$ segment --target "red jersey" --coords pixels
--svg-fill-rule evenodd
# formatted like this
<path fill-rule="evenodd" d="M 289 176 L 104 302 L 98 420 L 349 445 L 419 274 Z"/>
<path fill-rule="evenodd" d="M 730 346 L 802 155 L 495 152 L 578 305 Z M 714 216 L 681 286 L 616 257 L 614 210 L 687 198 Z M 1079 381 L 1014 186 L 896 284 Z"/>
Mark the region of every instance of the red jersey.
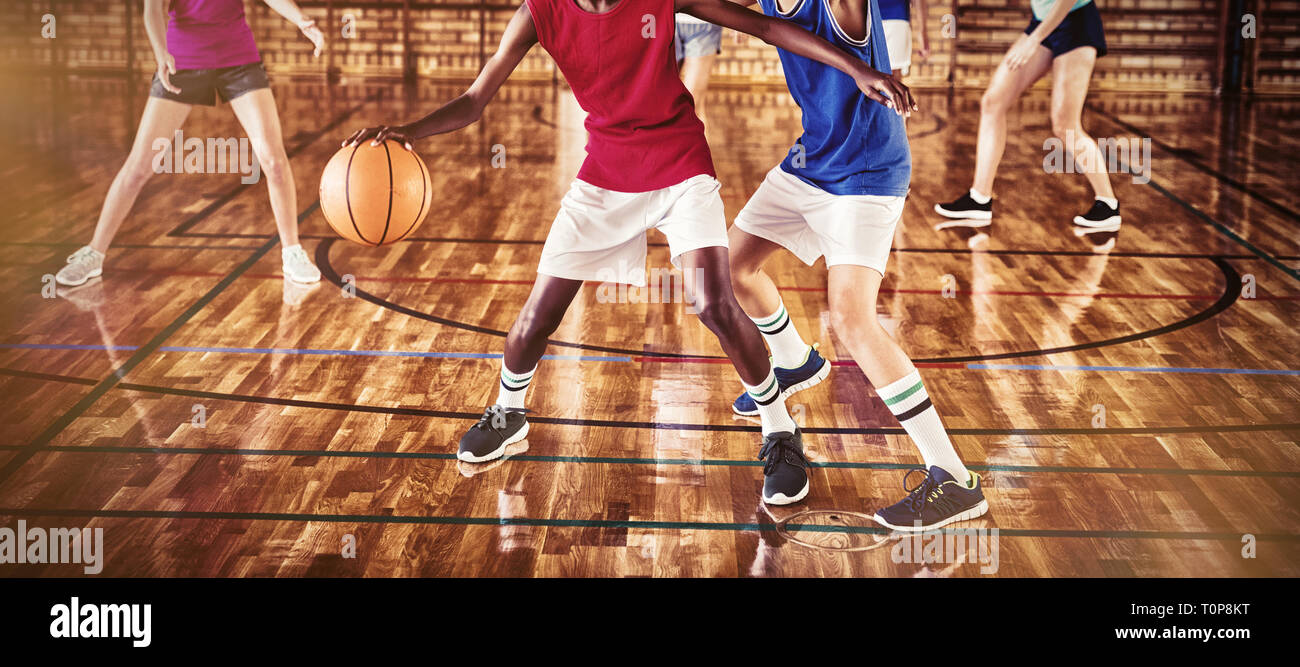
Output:
<path fill-rule="evenodd" d="M 598 187 L 621 192 L 647 192 L 667 187 L 702 174 L 716 177 L 702 122 L 696 116 L 692 99 L 679 77 L 673 44 L 675 25 L 673 0 L 622 0 L 611 11 L 596 15 L 579 8 L 572 0 L 526 0 L 541 44 L 556 63 L 587 116 L 585 125 L 588 132 L 587 157 L 576 178 Z"/>

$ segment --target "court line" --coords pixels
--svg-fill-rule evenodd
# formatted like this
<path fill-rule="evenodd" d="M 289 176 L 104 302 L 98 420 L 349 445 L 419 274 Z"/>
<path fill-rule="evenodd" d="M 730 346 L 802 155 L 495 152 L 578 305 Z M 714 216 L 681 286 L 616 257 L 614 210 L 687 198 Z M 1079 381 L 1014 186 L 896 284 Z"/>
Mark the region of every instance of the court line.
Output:
<path fill-rule="evenodd" d="M 1213 301 L 1222 297 L 1218 294 L 1166 293 L 1082 292 L 1010 290 L 959 290 L 896 288 L 879 289 L 881 295 L 905 294 L 928 295 L 944 295 L 948 293 L 967 296 L 1026 297 L 1059 297 L 1064 298 Z M 355 282 L 441 284 L 533 286 L 535 279 L 519 280 L 476 278 L 457 278 L 410 276 L 364 276 L 356 275 Z M 183 277 L 222 277 L 223 273 L 207 271 L 190 271 L 155 269 L 122 269 L 126 273 Z M 1246 300 L 1267 301 L 1300 301 L 1300 294 L 1284 294 L 1280 295 L 1259 295 Z M 827 290 L 826 286 L 798 286 L 784 285 L 777 288 L 783 292 L 808 292 L 823 293 Z M 285 276 L 275 273 L 250 273 L 243 276 L 248 279 L 283 280 Z M 641 289 L 648 294 L 659 294 L 654 286 Z M 586 282 L 583 287 L 589 289 L 597 289 L 598 283 Z"/>
<path fill-rule="evenodd" d="M 963 364 L 922 364 L 920 367 L 974 370 L 1030 370 L 1050 372 L 1082 371 L 1087 372 L 1127 372 L 1148 373 L 1300 376 L 1300 369 L 1269 369 L 1190 367 L 998 364 L 967 363 Z M 497 360 L 504 356 L 500 353 L 441 352 L 429 351 L 326 349 L 306 348 L 254 348 L 187 346 L 162 346 L 157 349 L 161 352 L 321 356 L 342 356 Z M 729 364 L 725 358 L 674 359 L 621 356 L 553 355 L 543 355 L 542 360 L 615 363 L 687 363 L 691 362 Z M 139 346 L 122 345 L 10 343 L 0 345 L 0 349 L 69 351 L 135 351 Z M 856 362 L 849 360 L 827 360 L 835 367 L 856 367 Z"/>
<path fill-rule="evenodd" d="M 549 519 L 518 517 L 474 517 L 382 514 L 328 514 L 221 511 L 41 509 L 0 507 L 0 516 L 202 520 L 266 521 L 382 524 L 517 526 L 559 528 L 588 528 L 666 530 L 776 531 L 777 523 L 705 522 L 647 520 Z M 1242 532 L 1220 533 L 1204 531 L 1089 530 L 1085 529 L 1019 529 L 998 527 L 999 536 L 1018 537 L 1120 539 L 1199 540 L 1241 542 Z M 812 524 L 784 524 L 785 528 L 797 531 L 889 535 L 894 531 L 883 527 Z M 1251 532 L 1258 541 L 1300 542 L 1300 534 Z M 943 528 L 945 533 L 958 534 L 972 530 L 970 526 Z"/>
<path fill-rule="evenodd" d="M 391 407 L 360 404 L 271 397 L 217 392 L 121 382 L 115 388 L 120 390 L 214 400 L 376 414 L 425 417 L 474 421 L 482 417 L 481 413 L 406 407 Z M 1086 435 L 1090 436 L 1244 432 L 1300 431 L 1300 423 L 1279 423 L 1196 426 L 1008 429 L 978 428 L 948 428 L 949 435 L 978 436 L 1020 435 L 1027 436 L 1066 435 Z M 760 426 L 735 424 L 707 424 L 566 418 L 534 416 L 529 419 L 533 424 L 547 424 L 571 426 L 721 432 L 760 432 Z M 840 435 L 902 435 L 906 432 L 900 427 L 809 427 L 800 429 L 805 434 Z M 87 380 L 52 374 L 40 374 L 0 368 L 0 374 L 84 384 Z"/>
<path fill-rule="evenodd" d="M 279 242 L 278 236 L 273 235 L 220 282 L 209 290 L 124 362 L 115 368 L 109 376 L 99 381 L 90 391 L 52 423 L 22 450 L 15 454 L 0 470 L 0 486 L 22 465 L 32 458 L 38 450 L 79 417 L 94 403 L 122 380 L 124 376 L 137 366 L 168 338 L 229 286 L 243 273 L 251 268 Z M 299 223 L 313 212 L 320 205 L 318 200 L 298 216 Z"/>
<path fill-rule="evenodd" d="M 77 446 L 52 445 L 42 448 L 41 452 L 117 454 L 149 454 L 175 456 L 255 456 L 457 461 L 456 454 L 436 452 L 407 452 L 372 450 L 247 449 L 239 448 L 114 446 L 94 445 Z M 1269 471 L 1217 469 L 1091 467 L 1083 466 L 1049 466 L 966 463 L 967 468 L 981 472 L 999 472 L 1069 474 L 1162 475 L 1242 477 L 1300 478 L 1300 471 Z M 603 457 L 568 455 L 521 455 L 505 456 L 506 461 L 557 463 L 725 467 L 762 467 L 764 463 L 758 460 L 710 459 L 678 459 L 654 457 Z M 834 461 L 809 461 L 811 468 L 863 470 L 908 470 L 920 467 L 918 463 Z M 0 444 L 0 451 L 16 450 L 21 446 Z"/>
<path fill-rule="evenodd" d="M 973 362 L 1039 356 L 1101 348 L 1160 336 L 1207 320 L 1232 306 L 1241 294 L 1242 286 L 1239 273 L 1226 261 L 1218 258 L 1210 260 L 1220 269 L 1225 282 L 1224 291 L 1216 302 L 1204 310 L 1176 322 L 1153 329 L 1108 339 L 1058 347 L 1002 353 L 947 357 L 920 358 L 912 359 L 915 364 Z M 353 284 L 347 287 L 358 297 L 377 306 L 416 318 L 456 328 L 503 338 L 507 336 L 507 332 L 422 312 L 369 293 Z M 693 355 L 678 353 L 635 350 L 617 347 L 550 340 L 549 345 L 623 355 L 679 359 L 722 359 L 715 355 Z M 345 286 L 330 262 L 329 252 L 335 240 L 329 239 L 317 245 L 315 259 L 324 279 L 341 288 Z"/>

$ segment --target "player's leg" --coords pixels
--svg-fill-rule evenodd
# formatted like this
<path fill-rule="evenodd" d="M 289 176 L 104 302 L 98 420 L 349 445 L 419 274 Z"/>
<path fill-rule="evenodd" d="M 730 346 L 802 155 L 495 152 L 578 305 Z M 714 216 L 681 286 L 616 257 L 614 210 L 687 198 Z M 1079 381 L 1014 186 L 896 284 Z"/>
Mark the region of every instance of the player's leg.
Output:
<path fill-rule="evenodd" d="M 987 511 L 978 477 L 967 470 L 953 446 L 916 368 L 903 350 L 879 323 L 875 306 L 883 276 L 875 269 L 853 264 L 837 264 L 829 268 L 828 286 L 832 325 L 839 339 L 921 452 L 927 471 L 924 481 L 909 492 L 909 496 L 895 505 L 877 512 L 876 520 L 886 526 L 902 530 L 928 529 L 954 521 L 973 518 Z"/>
<path fill-rule="evenodd" d="M 1008 114 L 1024 91 L 1052 68 L 1052 52 L 1040 43 L 1027 63 L 1015 69 L 1010 68 L 1005 61 L 997 68 L 982 98 L 977 143 L 975 173 L 970 191 L 952 201 L 935 205 L 936 212 L 950 218 L 986 221 L 991 220 L 993 186 L 997 168 L 1005 148 Z M 1031 37 L 1021 34 L 1012 48 Z"/>
<path fill-rule="evenodd" d="M 1117 229 L 1120 224 L 1119 204 L 1112 189 L 1105 159 L 1096 142 L 1082 127 L 1082 112 L 1097 54 L 1096 47 L 1084 46 L 1058 56 L 1053 63 L 1053 83 L 1050 113 L 1053 133 L 1063 144 L 1080 170 L 1085 174 L 1094 192 L 1095 200 L 1090 211 L 1073 219 L 1077 225 L 1093 228 Z"/>
<path fill-rule="evenodd" d="M 763 439 L 758 458 L 765 460 L 763 501 L 773 504 L 789 504 L 803 499 L 809 491 L 807 464 L 797 426 L 789 415 L 761 335 L 737 302 L 732 289 L 727 249 L 724 245 L 694 249 L 683 253 L 677 258 L 685 277 L 687 292 L 701 321 L 718 339 L 725 353 L 736 369 L 761 418 Z"/>
<path fill-rule="evenodd" d="M 110 186 L 98 219 L 91 244 L 83 247 L 68 258 L 68 264 L 55 275 L 59 284 L 70 286 L 80 285 L 101 274 L 104 257 L 115 235 L 131 209 L 143 186 L 154 173 L 155 142 L 164 142 L 169 151 L 175 134 L 189 114 L 193 105 L 152 96 L 147 99 L 141 121 L 129 155 Z"/>
<path fill-rule="evenodd" d="M 282 263 L 284 275 L 295 282 L 314 283 L 320 279 L 320 272 L 312 263 L 299 243 L 295 184 L 290 164 L 284 148 L 281 127 L 273 95 L 269 87 L 260 87 L 242 93 L 230 100 L 231 106 L 252 145 L 263 175 L 266 179 L 272 209 L 282 246 Z M 256 71 L 250 70 L 241 76 L 254 77 L 260 74 L 259 64 Z"/>
<path fill-rule="evenodd" d="M 817 385 L 830 374 L 830 366 L 816 348 L 803 340 L 787 310 L 774 281 L 763 269 L 764 262 L 782 245 L 750 233 L 737 223 L 729 231 L 731 282 L 738 301 L 748 317 L 754 322 L 771 351 L 774 372 L 784 399 L 797 392 Z M 757 414 L 757 407 L 746 391 L 733 401 L 732 409 L 737 414 L 749 416 Z M 761 202 L 765 197 L 756 196 L 751 202 Z M 746 206 L 751 213 L 756 209 Z"/>
<path fill-rule="evenodd" d="M 462 438 L 459 445 L 458 459 L 469 462 L 481 462 L 500 458 L 508 445 L 524 439 L 528 432 L 525 407 L 525 397 L 538 363 L 545 351 L 549 338 L 559 326 L 569 306 L 583 284 L 582 280 L 574 280 L 539 274 L 530 294 L 511 327 L 507 337 L 496 401 Z"/>

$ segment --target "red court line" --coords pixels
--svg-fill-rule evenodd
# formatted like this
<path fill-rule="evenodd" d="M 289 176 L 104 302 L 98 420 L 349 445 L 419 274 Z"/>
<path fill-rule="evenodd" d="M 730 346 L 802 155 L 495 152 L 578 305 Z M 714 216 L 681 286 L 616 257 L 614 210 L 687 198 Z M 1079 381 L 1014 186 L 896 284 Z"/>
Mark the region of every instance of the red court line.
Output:
<path fill-rule="evenodd" d="M 985 290 L 956 290 L 948 292 L 960 295 L 1028 297 L 1093 298 L 1175 300 L 1218 300 L 1222 294 L 1136 293 L 1096 293 L 1074 292 Z M 510 280 L 475 278 L 447 278 L 404 276 L 355 276 L 356 282 L 395 283 L 465 284 L 502 285 L 532 285 L 535 280 Z M 183 277 L 224 277 L 225 274 L 212 272 L 141 269 L 132 269 L 130 272 Z M 944 289 L 881 288 L 880 294 L 908 294 L 943 295 Z M 1241 301 L 1300 301 L 1300 294 L 1260 295 L 1250 299 L 1242 297 Z M 778 286 L 779 290 L 794 292 L 825 292 L 825 286 L 810 287 L 804 286 Z M 242 277 L 257 279 L 284 279 L 282 274 L 250 273 Z M 586 287 L 595 287 L 590 282 Z"/>

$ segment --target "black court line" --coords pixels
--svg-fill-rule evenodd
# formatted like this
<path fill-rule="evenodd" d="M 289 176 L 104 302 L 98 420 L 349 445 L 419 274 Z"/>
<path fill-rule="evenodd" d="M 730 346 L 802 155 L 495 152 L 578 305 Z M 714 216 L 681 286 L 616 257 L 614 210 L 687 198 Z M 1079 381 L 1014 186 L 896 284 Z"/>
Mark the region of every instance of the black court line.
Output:
<path fill-rule="evenodd" d="M 137 366 L 167 339 L 258 261 L 279 242 L 278 237 L 273 235 L 238 266 L 161 331 L 137 350 L 107 377 L 100 381 L 79 401 L 51 424 L 30 443 L 11 458 L 0 470 L 0 486 L 23 464 L 31 459 L 40 448 L 50 443 L 54 437 L 84 413 L 90 406 L 111 389 L 120 383 L 124 376 Z M 299 223 L 316 210 L 319 205 L 317 200 L 297 217 Z"/>
<path fill-rule="evenodd" d="M 1101 348 L 1156 337 L 1194 325 L 1211 318 L 1232 306 L 1240 296 L 1242 287 L 1239 273 L 1225 260 L 1213 257 L 1212 262 L 1218 267 L 1225 281 L 1224 292 L 1216 302 L 1204 310 L 1176 322 L 1149 330 L 1103 340 L 1058 347 L 977 355 L 912 359 L 916 363 L 957 363 L 1031 357 Z M 347 286 L 356 296 L 377 306 L 419 319 L 451 327 L 503 338 L 507 336 L 508 332 L 426 313 L 388 300 L 368 292 L 353 283 Z M 560 347 L 624 355 L 663 358 L 722 359 L 722 356 L 650 351 L 554 340 L 549 340 L 548 344 Z M 316 263 L 324 278 L 340 288 L 346 287 L 341 277 L 332 266 L 329 255 L 335 239 L 328 239 L 317 245 L 315 256 Z"/>
<path fill-rule="evenodd" d="M 196 520 L 266 521 L 378 524 L 517 526 L 557 528 L 588 528 L 666 530 L 775 531 L 778 524 L 762 523 L 580 519 L 549 519 L 518 517 L 474 517 L 403 515 L 279 513 L 267 512 L 57 509 L 0 508 L 1 516 Z M 1014 537 L 1161 540 L 1241 541 L 1243 532 L 1230 532 L 1057 529 L 1019 529 L 998 527 L 999 536 Z M 784 524 L 785 529 L 799 531 L 885 535 L 893 534 L 891 530 L 875 526 L 851 526 L 816 524 Z M 1300 534 L 1249 532 L 1260 542 L 1300 542 Z M 970 527 L 944 528 L 944 532 L 958 534 Z"/>
<path fill-rule="evenodd" d="M 1245 183 L 1205 164 L 1200 160 L 1187 155 L 1188 151 L 1168 144 L 1156 138 L 1146 131 L 1089 102 L 1086 108 L 1106 118 L 1115 124 L 1142 137 L 1148 138 L 1157 147 L 1177 159 L 1212 177 L 1222 184 L 1237 190 L 1263 204 L 1285 219 L 1294 222 L 1300 222 L 1300 215 L 1290 207 L 1275 200 Z"/>
<path fill-rule="evenodd" d="M 147 250 L 219 250 L 242 251 L 258 250 L 258 246 L 201 245 L 162 244 L 120 244 L 114 243 L 111 248 L 118 249 Z M 22 242 L 0 241 L 0 246 L 29 247 L 48 247 L 55 248 L 60 247 L 79 248 L 85 245 L 74 242 L 59 243 L 51 242 Z M 266 239 L 265 235 L 251 236 L 247 238 Z"/>
<path fill-rule="evenodd" d="M 457 454 L 437 452 L 405 452 L 374 450 L 329 450 L 196 447 L 107 446 L 99 445 L 71 446 L 52 445 L 42 448 L 42 452 L 93 454 L 142 454 L 166 456 L 216 456 L 371 459 L 457 461 Z M 966 468 L 980 472 L 1075 474 L 1155 475 L 1300 479 L 1300 471 L 1271 471 L 1189 468 L 1143 468 L 990 464 L 967 464 Z M 711 459 L 680 459 L 637 457 L 609 457 L 566 455 L 535 455 L 521 454 L 505 457 L 508 461 L 523 462 L 669 466 L 761 467 L 765 464 L 760 460 Z M 920 467 L 918 463 L 839 461 L 810 461 L 811 468 L 863 470 L 908 470 Z M 10 451 L 22 448 L 14 445 L 0 445 L 0 451 Z"/>
<path fill-rule="evenodd" d="M 1154 178 L 1149 178 L 1146 184 L 1190 213 L 1196 218 L 1207 224 L 1224 237 L 1258 256 L 1293 279 L 1300 281 L 1300 270 L 1289 267 L 1278 258 L 1256 246 L 1231 228 L 1205 213 L 1198 208 L 1158 183 Z M 1132 173 L 1125 161 L 1115 159 L 1123 173 Z"/>
<path fill-rule="evenodd" d="M 481 418 L 481 413 L 404 407 L 394 407 L 249 395 L 121 382 L 114 388 L 125 391 L 225 401 L 361 413 L 475 421 Z M 1142 427 L 1002 429 L 992 428 L 948 428 L 949 435 L 970 436 L 1003 436 L 1010 435 L 1033 436 L 1070 435 L 1105 436 L 1110 435 L 1184 434 L 1300 431 L 1300 423 L 1267 423 L 1226 425 Z M 741 424 L 705 424 L 616 420 L 582 419 L 530 416 L 530 423 L 570 426 L 717 432 L 737 432 L 760 433 L 760 426 Z M 803 433 L 829 435 L 905 435 L 905 430 L 900 427 L 810 427 L 800 429 Z M 59 382 L 87 383 L 86 379 L 0 368 L 0 374 Z"/>
<path fill-rule="evenodd" d="M 232 187 L 202 209 L 167 233 L 167 237 L 191 237 L 190 230 L 213 213 L 247 190 L 247 186 L 241 183 Z M 286 157 L 291 159 L 323 136 L 340 125 L 367 105 L 383 96 L 384 91 L 380 90 L 368 96 L 357 105 L 348 109 L 325 126 L 307 135 L 292 148 L 286 151 Z M 263 239 L 265 235 L 241 237 Z"/>

